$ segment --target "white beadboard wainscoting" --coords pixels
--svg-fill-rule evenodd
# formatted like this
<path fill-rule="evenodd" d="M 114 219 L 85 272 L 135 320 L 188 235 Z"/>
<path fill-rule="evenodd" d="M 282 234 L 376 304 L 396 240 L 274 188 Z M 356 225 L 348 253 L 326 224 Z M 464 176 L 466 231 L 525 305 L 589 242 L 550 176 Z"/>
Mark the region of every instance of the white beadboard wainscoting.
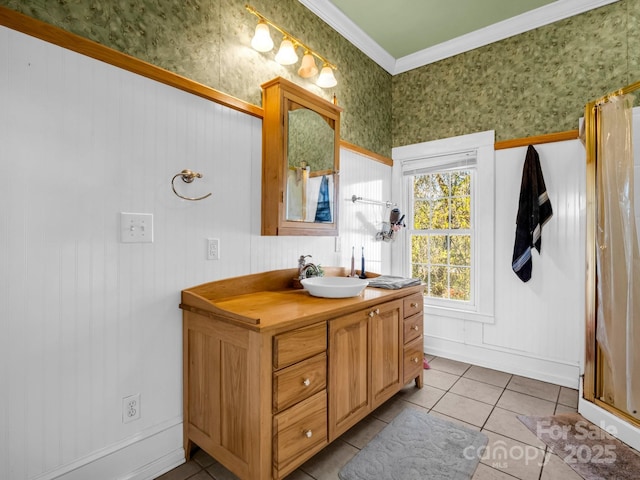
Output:
<path fill-rule="evenodd" d="M 348 265 L 352 245 L 366 248 L 368 270 L 384 270 L 390 246 L 372 239 L 385 215 L 379 208 L 351 204 L 351 194 L 387 200 L 390 193 L 390 168 L 348 151 L 341 152 L 341 237 L 260 237 L 261 120 L 0 26 L 0 204 L 0 393 L 0 478 L 14 480 L 76 480 L 151 479 L 185 460 L 182 448 L 182 354 L 180 290 L 208 281 L 272 269 L 294 268 L 299 254 L 311 254 L 320 265 Z M 119 241 L 119 212 L 153 213 L 154 241 L 149 244 L 126 244 Z M 181 201 L 171 190 L 171 177 L 187 167 L 204 175 L 187 186 L 178 178 L 175 185 L 184 195 L 196 196 L 212 192 L 211 198 L 197 202 Z M 140 393 L 141 419 L 125 424 L 122 420 L 122 397 Z M 206 261 L 206 238 L 220 239 L 220 261 Z"/>
<path fill-rule="evenodd" d="M 495 323 L 488 324 L 447 317 L 425 316 L 425 349 L 429 353 L 567 386 L 577 389 L 583 361 L 584 341 L 586 173 L 585 149 L 578 140 L 536 145 L 553 210 L 553 216 L 543 228 L 541 254 L 534 250 L 532 277 L 526 284 L 520 281 L 511 268 L 519 194 L 526 147 L 495 151 L 496 170 L 495 215 Z"/>
<path fill-rule="evenodd" d="M 363 246 L 365 257 L 365 271 L 390 275 L 391 259 L 390 253 L 395 243 L 376 240 L 376 233 L 384 228 L 383 222 L 389 222 L 391 207 L 352 200 L 352 195 L 380 202 L 391 201 L 391 167 L 374 161 L 351 151 L 341 150 L 341 157 L 340 178 L 341 216 L 339 246 L 341 253 L 338 259 L 338 264 L 347 266 L 351 265 L 352 247 L 355 252 L 355 267 L 358 271 L 361 266 L 361 256 Z"/>

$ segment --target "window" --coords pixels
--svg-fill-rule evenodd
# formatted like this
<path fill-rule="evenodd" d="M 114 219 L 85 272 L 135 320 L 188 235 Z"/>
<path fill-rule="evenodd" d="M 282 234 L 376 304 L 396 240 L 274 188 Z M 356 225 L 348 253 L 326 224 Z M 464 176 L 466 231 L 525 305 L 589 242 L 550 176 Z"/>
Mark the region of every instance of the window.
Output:
<path fill-rule="evenodd" d="M 474 169 L 458 170 L 414 174 L 407 177 L 407 189 L 410 193 L 409 239 L 411 254 L 411 277 L 422 279 L 426 285 L 425 297 L 470 303 L 472 299 L 472 248 L 473 240 L 472 201 L 472 184 L 474 176 Z"/>
<path fill-rule="evenodd" d="M 475 290 L 472 279 L 474 272 L 474 256 L 472 250 L 474 243 L 474 224 L 473 211 L 475 207 L 473 198 L 476 158 L 475 150 L 447 155 L 440 155 L 411 162 L 406 162 L 403 166 L 404 188 L 407 195 L 409 218 L 407 243 L 410 253 L 409 257 L 411 276 L 422 279 L 426 285 L 425 297 L 437 304 L 457 303 L 458 307 L 472 305 Z"/>
<path fill-rule="evenodd" d="M 425 313 L 489 323 L 493 323 L 494 305 L 494 191 L 495 183 L 494 132 L 490 131 L 396 148 L 393 148 L 395 188 L 402 189 L 403 211 L 407 212 L 407 227 L 403 233 L 400 251 L 392 257 L 396 274 L 422 279 L 425 284 Z"/>

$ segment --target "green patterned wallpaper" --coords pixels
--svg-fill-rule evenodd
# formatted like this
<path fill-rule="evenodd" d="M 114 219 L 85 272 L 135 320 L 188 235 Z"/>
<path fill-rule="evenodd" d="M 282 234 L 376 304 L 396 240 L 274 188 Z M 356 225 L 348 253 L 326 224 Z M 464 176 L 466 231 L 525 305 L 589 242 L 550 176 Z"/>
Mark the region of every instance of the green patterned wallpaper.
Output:
<path fill-rule="evenodd" d="M 233 96 L 257 105 L 261 104 L 261 84 L 277 76 L 286 78 L 329 100 L 335 95 L 343 111 L 341 121 L 341 137 L 349 142 L 386 156 L 391 156 L 391 76 L 374 62 L 296 0 L 111 0 L 100 2 L 81 0 L 0 0 L 2 5 L 184 76 Z M 244 8 L 247 3 L 316 50 L 337 66 L 338 85 L 331 89 L 321 89 L 312 81 L 301 79 L 296 73 L 298 66 L 282 66 L 273 61 L 274 52 L 265 54 L 254 51 L 249 45 L 258 19 Z M 277 47 L 279 39 L 272 30 L 272 36 Z"/>
<path fill-rule="evenodd" d="M 627 83 L 632 83 L 640 80 L 640 2 L 629 0 L 625 0 L 627 7 L 628 22 L 626 26 L 628 46 L 629 78 Z"/>
<path fill-rule="evenodd" d="M 250 2 L 256 9 L 316 49 L 337 65 L 338 87 L 324 90 L 296 76 L 296 66 L 283 67 L 271 60 L 274 53 L 261 54 L 248 47 L 256 22 L 255 17 L 244 10 L 245 0 L 113 0 L 102 2 L 75 0 L 0 0 L 0 4 L 147 61 L 257 105 L 261 103 L 260 84 L 276 76 L 285 77 L 328 99 L 335 93 L 343 109 L 341 136 L 347 141 L 388 157 L 392 147 L 491 129 L 496 130 L 496 140 L 502 140 L 574 129 L 586 102 L 640 78 L 640 28 L 640 1 L 625 0 L 429 65 L 392 77 L 296 0 L 256 0 Z"/>
<path fill-rule="evenodd" d="M 640 3 L 636 0 L 622 0 L 616 3 L 426 66 L 393 77 L 393 146 L 399 146 L 492 129 L 496 131 L 496 141 L 575 129 L 587 102 L 640 79 Z"/>

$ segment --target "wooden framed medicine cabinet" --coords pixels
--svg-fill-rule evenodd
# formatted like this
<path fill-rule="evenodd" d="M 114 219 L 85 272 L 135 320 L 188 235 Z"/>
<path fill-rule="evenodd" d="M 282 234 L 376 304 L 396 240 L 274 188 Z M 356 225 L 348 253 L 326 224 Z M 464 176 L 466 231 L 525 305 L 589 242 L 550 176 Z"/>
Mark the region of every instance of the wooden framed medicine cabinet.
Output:
<path fill-rule="evenodd" d="M 340 125 L 340 114 L 342 108 L 281 77 L 262 84 L 263 98 L 262 208 L 262 235 L 297 235 L 338 236 L 338 205 Z"/>

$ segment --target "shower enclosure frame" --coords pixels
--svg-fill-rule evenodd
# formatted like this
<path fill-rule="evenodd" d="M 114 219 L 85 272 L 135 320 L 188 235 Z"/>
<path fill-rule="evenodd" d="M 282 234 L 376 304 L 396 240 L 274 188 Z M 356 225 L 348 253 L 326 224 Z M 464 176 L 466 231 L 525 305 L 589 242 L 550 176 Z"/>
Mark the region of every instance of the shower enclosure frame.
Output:
<path fill-rule="evenodd" d="M 596 245 L 597 225 L 597 178 L 598 134 L 600 127 L 600 117 L 598 113 L 598 105 L 607 102 L 613 97 L 630 93 L 640 89 L 640 82 L 636 82 L 586 104 L 585 109 L 584 124 L 586 156 L 586 198 L 587 202 L 586 221 L 586 277 L 585 314 L 586 318 L 585 341 L 585 359 L 583 385 L 583 398 L 636 427 L 640 427 L 640 421 L 627 413 L 600 399 L 597 394 L 602 390 L 603 364 L 596 337 L 596 329 L 598 300 L 597 293 Z"/>

